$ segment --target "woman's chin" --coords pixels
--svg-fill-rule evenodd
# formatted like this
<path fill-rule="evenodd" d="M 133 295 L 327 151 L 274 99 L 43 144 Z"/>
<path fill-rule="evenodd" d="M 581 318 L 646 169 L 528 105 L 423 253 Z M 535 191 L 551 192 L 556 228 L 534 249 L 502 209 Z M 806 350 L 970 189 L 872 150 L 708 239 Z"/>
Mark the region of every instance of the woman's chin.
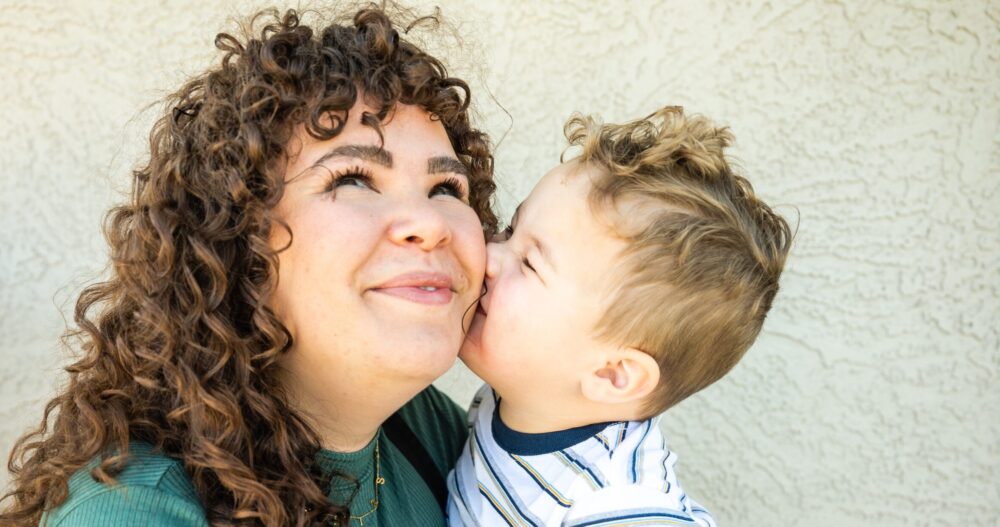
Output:
<path fill-rule="evenodd" d="M 362 355 L 379 374 L 387 378 L 403 379 L 407 378 L 433 381 L 453 366 L 457 358 L 461 335 L 453 328 L 449 331 L 442 327 L 437 331 L 430 331 L 426 328 L 416 328 L 408 332 L 403 328 L 397 328 L 394 334 L 377 344 L 377 348 L 370 348 Z"/>
<path fill-rule="evenodd" d="M 402 380 L 409 379 L 428 384 L 445 374 L 454 364 L 457 358 L 453 350 L 448 353 L 443 353 L 439 351 L 430 351 L 422 352 L 418 350 L 409 357 L 403 358 L 399 357 L 395 360 L 386 361 L 380 369 L 382 373 L 380 378 Z"/>

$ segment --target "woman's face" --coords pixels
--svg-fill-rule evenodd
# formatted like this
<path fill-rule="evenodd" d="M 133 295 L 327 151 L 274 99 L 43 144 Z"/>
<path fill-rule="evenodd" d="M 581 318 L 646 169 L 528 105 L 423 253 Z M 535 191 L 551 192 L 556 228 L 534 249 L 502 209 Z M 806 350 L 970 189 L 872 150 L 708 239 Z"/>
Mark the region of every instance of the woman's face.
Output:
<path fill-rule="evenodd" d="M 374 129 L 359 122 L 363 111 L 376 112 L 363 104 L 361 95 L 342 132 L 331 140 L 318 141 L 301 129 L 290 143 L 284 195 L 276 208 L 276 216 L 286 222 L 292 234 L 292 243 L 279 254 L 278 284 L 271 305 L 293 336 L 293 347 L 282 360 L 300 388 L 315 394 L 365 385 L 411 379 L 427 384 L 453 365 L 480 293 L 485 263 L 485 245 L 480 221 L 468 201 L 469 182 L 441 123 L 416 106 L 398 105 L 383 126 L 384 144 Z M 277 250 L 290 242 L 287 232 L 275 224 L 269 243 Z"/>

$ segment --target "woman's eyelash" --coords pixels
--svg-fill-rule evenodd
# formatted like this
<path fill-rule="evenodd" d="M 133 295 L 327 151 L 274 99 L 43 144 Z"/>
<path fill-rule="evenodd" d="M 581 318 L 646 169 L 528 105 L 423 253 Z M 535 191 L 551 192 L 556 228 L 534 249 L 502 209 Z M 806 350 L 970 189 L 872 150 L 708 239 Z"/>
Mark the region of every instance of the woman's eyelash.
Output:
<path fill-rule="evenodd" d="M 371 173 L 367 170 L 361 167 L 354 167 L 334 173 L 332 175 L 326 190 L 330 192 L 353 181 L 362 183 L 365 187 L 374 188 Z"/>
<path fill-rule="evenodd" d="M 449 177 L 434 186 L 435 189 L 440 188 L 444 188 L 448 190 L 454 198 L 463 199 L 467 196 L 466 195 L 463 184 L 456 178 L 452 177 Z"/>
<path fill-rule="evenodd" d="M 375 190 L 373 177 L 370 171 L 362 167 L 353 167 L 332 174 L 326 189 L 327 193 L 334 191 L 339 187 L 347 185 L 353 182 L 358 182 L 370 189 Z M 444 189 L 450 195 L 461 200 L 465 200 L 466 194 L 461 181 L 454 177 L 450 177 L 434 185 L 430 195 L 435 195 L 437 189 Z"/>

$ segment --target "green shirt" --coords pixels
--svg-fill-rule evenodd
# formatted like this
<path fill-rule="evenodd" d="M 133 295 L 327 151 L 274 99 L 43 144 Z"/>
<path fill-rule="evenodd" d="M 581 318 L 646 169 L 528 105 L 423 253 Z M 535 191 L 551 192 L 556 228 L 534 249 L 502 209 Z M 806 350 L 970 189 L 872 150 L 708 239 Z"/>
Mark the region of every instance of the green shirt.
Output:
<path fill-rule="evenodd" d="M 69 479 L 69 499 L 43 517 L 42 525 L 48 527 L 130 526 L 157 527 L 208 527 L 204 510 L 181 461 L 156 452 L 147 444 L 135 442 L 132 446 L 130 462 L 117 478 L 119 484 L 111 486 L 96 482 L 89 476 L 89 469 L 81 469 Z M 318 459 L 323 469 L 336 469 L 357 478 L 361 485 L 350 504 L 351 515 L 359 516 L 371 510 L 370 500 L 374 498 L 374 449 L 377 441 L 380 453 L 380 472 L 386 483 L 379 488 L 379 506 L 375 513 L 363 518 L 364 527 L 415 525 L 428 526 L 445 524 L 443 513 L 429 488 L 396 446 L 381 431 L 370 444 L 358 452 L 342 453 L 322 450 Z M 467 433 L 464 411 L 437 389 L 429 387 L 405 405 L 399 412 L 426 449 L 442 475 L 446 475 L 460 455 Z M 332 503 L 343 503 L 355 489 L 354 485 L 342 481 L 333 483 L 329 496 Z M 362 525 L 358 520 L 352 520 L 351 526 Z"/>

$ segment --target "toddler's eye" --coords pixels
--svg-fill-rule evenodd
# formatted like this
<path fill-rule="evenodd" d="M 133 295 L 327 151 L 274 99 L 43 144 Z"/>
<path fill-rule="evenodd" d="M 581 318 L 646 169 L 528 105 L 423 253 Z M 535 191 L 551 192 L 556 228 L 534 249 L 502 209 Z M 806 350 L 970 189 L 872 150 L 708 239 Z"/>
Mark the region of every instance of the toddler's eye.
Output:
<path fill-rule="evenodd" d="M 526 257 L 522 259 L 522 264 L 528 268 L 531 272 L 537 272 Z"/>

